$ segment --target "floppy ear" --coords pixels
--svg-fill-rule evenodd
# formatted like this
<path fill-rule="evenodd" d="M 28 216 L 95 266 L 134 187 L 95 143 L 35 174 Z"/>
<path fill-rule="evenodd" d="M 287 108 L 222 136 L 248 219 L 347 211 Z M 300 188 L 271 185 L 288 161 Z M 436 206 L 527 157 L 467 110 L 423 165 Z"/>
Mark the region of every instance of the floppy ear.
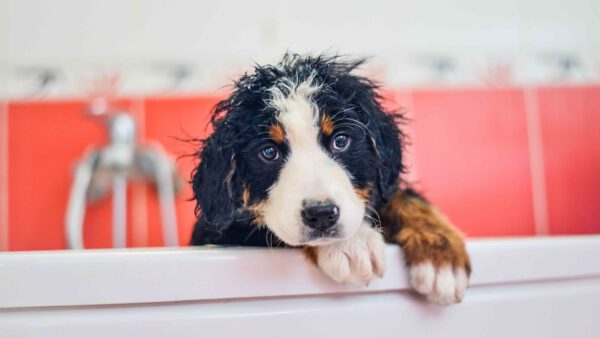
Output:
<path fill-rule="evenodd" d="M 399 180 L 399 174 L 403 171 L 402 156 L 402 134 L 398 128 L 395 116 L 384 112 L 379 107 L 378 117 L 374 119 L 374 131 L 372 136 L 374 139 L 374 146 L 378 155 L 377 166 L 377 186 L 382 200 L 385 204 L 393 192 L 398 188 Z"/>
<path fill-rule="evenodd" d="M 402 119 L 401 115 L 392 113 L 386 113 L 380 103 L 382 99 L 377 93 L 377 87 L 368 80 L 363 79 L 361 90 L 357 91 L 356 100 L 358 100 L 357 104 L 367 115 L 368 120 L 364 122 L 368 127 L 369 131 L 368 136 L 371 146 L 377 157 L 376 161 L 377 179 L 376 186 L 382 202 L 387 203 L 388 199 L 394 191 L 398 188 L 399 182 L 399 174 L 403 171 L 402 150 L 403 135 L 399 128 L 397 123 Z"/>
<path fill-rule="evenodd" d="M 213 134 L 204 141 L 204 145 L 200 153 L 201 162 L 194 171 L 192 181 L 194 196 L 197 202 L 196 211 L 198 219 L 202 218 L 211 229 L 220 233 L 234 221 L 234 212 L 236 208 L 236 197 L 240 194 L 241 188 L 236 170 L 236 156 L 229 136 L 228 125 L 224 123 L 217 123 Z"/>

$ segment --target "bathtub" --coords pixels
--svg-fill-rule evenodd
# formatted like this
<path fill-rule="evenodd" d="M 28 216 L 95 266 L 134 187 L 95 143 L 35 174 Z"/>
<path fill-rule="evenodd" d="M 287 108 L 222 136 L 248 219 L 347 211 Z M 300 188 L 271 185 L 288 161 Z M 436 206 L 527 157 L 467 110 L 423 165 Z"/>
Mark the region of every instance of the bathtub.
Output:
<path fill-rule="evenodd" d="M 600 236 L 469 240 L 468 247 L 472 255 L 474 270 L 470 287 L 462 304 L 446 307 L 429 304 L 409 290 L 401 251 L 395 246 L 387 246 L 387 271 L 384 279 L 373 281 L 369 287 L 339 285 L 328 280 L 296 250 L 276 249 L 226 248 L 142 249 L 7 253 L 0 254 L 0 337 L 322 337 L 578 337 L 600 337 Z"/>

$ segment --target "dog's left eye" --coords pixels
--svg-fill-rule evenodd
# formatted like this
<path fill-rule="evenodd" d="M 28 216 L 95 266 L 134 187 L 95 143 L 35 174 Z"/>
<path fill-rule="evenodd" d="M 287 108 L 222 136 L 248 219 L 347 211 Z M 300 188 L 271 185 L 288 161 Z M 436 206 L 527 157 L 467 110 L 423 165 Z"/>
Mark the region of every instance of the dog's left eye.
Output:
<path fill-rule="evenodd" d="M 332 151 L 339 152 L 343 151 L 347 149 L 350 143 L 350 137 L 346 134 L 338 134 L 332 139 L 330 147 Z"/>
<path fill-rule="evenodd" d="M 263 161 L 267 162 L 274 161 L 278 159 L 279 159 L 279 153 L 277 149 L 273 146 L 266 146 L 259 152 L 259 156 Z"/>

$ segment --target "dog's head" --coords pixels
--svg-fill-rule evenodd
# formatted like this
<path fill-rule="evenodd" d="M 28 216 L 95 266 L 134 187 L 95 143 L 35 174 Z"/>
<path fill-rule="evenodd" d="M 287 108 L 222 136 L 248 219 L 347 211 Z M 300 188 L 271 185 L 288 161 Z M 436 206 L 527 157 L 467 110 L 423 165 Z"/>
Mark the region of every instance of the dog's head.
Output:
<path fill-rule="evenodd" d="M 219 233 L 238 219 L 251 218 L 256 226 L 265 226 L 288 245 L 317 245 L 351 237 L 363 222 L 373 218 L 372 205 L 386 199 L 396 186 L 399 172 L 402 168 L 400 134 L 393 117 L 382 109 L 376 85 L 367 79 L 351 73 L 364 61 L 345 61 L 338 57 L 304 57 L 287 54 L 279 64 L 272 66 L 257 66 L 253 74 L 246 74 L 237 81 L 230 97 L 216 105 L 213 117 L 214 133 L 205 140 L 200 155 L 201 161 L 193 176 L 193 184 L 199 217 L 204 217 L 205 223 Z"/>

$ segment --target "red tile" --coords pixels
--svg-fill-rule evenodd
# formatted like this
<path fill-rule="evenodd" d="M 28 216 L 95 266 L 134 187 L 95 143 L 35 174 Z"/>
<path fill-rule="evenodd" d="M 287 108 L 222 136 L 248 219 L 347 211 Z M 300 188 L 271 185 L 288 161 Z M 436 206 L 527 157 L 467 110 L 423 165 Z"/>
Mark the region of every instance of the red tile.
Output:
<path fill-rule="evenodd" d="M 554 234 L 583 234 L 600 233 L 600 86 L 572 88 L 545 88 L 537 91 L 537 95 L 541 120 L 542 138 L 550 232 Z"/>
<path fill-rule="evenodd" d="M 10 219 L 10 250 L 65 249 L 64 215 L 74 166 L 77 160 L 91 144 L 97 144 L 104 139 L 101 126 L 93 122 L 85 116 L 83 103 L 70 101 L 45 103 L 23 102 L 9 104 L 9 171 L 10 185 L 9 189 Z"/>
<path fill-rule="evenodd" d="M 196 157 L 187 155 L 194 155 L 199 145 L 192 142 L 187 142 L 183 140 L 192 138 L 201 139 L 207 137 L 210 131 L 208 125 L 211 108 L 223 97 L 190 97 L 186 98 L 162 98 L 148 99 L 145 104 L 146 119 L 145 123 L 147 139 L 159 141 L 177 160 L 177 167 L 184 181 L 184 190 L 178 195 L 176 204 L 179 229 L 180 245 L 188 245 L 195 220 L 194 208 L 195 202 L 191 201 L 192 193 L 190 183 L 191 173 L 196 163 Z M 154 246 L 163 245 L 158 202 L 155 195 L 150 197 L 148 201 L 149 219 L 149 243 Z"/>
<path fill-rule="evenodd" d="M 416 185 L 461 229 L 469 236 L 498 236 L 531 235 L 535 234 L 534 225 L 526 121 L 524 110 L 524 93 L 520 90 L 422 90 L 413 92 L 414 143 L 419 180 Z"/>

